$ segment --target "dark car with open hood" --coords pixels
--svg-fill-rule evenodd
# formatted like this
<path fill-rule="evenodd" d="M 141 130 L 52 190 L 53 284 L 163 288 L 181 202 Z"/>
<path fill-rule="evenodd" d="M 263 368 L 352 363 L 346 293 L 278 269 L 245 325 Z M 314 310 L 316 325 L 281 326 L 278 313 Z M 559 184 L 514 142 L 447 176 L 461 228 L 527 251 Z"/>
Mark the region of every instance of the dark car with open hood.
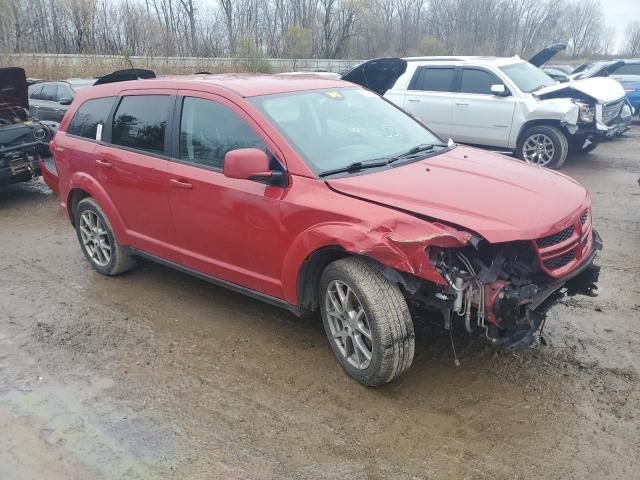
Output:
<path fill-rule="evenodd" d="M 30 114 L 28 110 L 28 89 L 25 71 L 20 67 L 0 68 L 0 186 L 29 180 L 40 175 L 39 161 L 50 161 L 50 155 L 48 145 L 57 127 L 57 123 L 36 121 Z"/>

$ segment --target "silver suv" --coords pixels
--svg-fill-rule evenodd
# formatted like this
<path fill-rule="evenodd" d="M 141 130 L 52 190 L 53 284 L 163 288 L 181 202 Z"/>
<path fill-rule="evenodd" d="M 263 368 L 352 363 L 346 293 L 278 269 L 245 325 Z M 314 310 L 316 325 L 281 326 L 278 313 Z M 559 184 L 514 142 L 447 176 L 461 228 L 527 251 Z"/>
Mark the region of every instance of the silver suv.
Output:
<path fill-rule="evenodd" d="M 451 138 L 458 142 L 514 151 L 519 158 L 545 167 L 558 168 L 565 162 L 568 152 L 587 152 L 593 150 L 604 137 L 615 135 L 626 129 L 632 112 L 624 99 L 625 92 L 619 83 L 605 77 L 561 83 L 557 83 L 539 68 L 515 56 L 510 58 L 496 57 L 452 57 L 384 58 L 371 60 L 358 66 L 343 76 L 344 80 L 360 84 L 384 96 L 419 119 L 443 139 Z"/>

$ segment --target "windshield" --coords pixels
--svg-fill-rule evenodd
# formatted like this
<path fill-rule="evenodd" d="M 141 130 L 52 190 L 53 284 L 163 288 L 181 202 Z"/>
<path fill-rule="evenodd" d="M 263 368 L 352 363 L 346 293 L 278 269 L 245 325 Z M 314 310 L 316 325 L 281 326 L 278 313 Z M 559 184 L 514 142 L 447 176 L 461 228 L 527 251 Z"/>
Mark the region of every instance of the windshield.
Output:
<path fill-rule="evenodd" d="M 370 91 L 359 88 L 342 88 L 333 90 L 318 90 L 279 95 L 272 95 L 252 98 L 252 102 L 271 121 L 296 149 L 316 173 L 321 173 L 344 168 L 351 164 L 400 155 L 419 145 L 443 143 L 440 139 L 411 117 Z"/>
<path fill-rule="evenodd" d="M 516 85 L 522 92 L 529 93 L 544 87 L 552 85 L 556 83 L 552 78 L 539 68 L 525 61 L 499 67 Z"/>

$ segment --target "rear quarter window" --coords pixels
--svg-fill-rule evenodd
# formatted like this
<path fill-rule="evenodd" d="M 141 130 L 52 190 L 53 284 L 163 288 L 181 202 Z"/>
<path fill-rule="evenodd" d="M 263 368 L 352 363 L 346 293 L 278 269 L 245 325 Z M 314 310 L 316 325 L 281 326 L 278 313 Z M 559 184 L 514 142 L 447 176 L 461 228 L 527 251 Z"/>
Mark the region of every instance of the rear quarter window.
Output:
<path fill-rule="evenodd" d="M 68 134 L 90 139 L 97 140 L 97 128 L 99 124 L 104 125 L 114 103 L 115 97 L 103 97 L 105 98 L 92 99 L 88 100 L 82 104 L 76 112 L 67 130 Z"/>

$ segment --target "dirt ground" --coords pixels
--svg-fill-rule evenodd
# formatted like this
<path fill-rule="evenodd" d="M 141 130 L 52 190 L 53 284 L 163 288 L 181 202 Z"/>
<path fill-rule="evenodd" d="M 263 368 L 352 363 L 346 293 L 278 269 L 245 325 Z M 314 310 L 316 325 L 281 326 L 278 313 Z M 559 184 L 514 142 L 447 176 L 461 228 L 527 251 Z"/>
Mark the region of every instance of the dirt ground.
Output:
<path fill-rule="evenodd" d="M 640 192 L 640 124 L 622 139 L 603 144 L 593 154 L 569 160 L 564 171 L 592 190 L 595 223 L 605 242 L 598 298 L 568 297 L 551 310 L 546 330 L 549 343 L 516 355 L 489 347 L 484 341 L 456 335 L 462 366 L 455 368 L 445 332 L 434 332 L 420 344 L 412 369 L 398 381 L 378 389 L 365 388 L 346 377 L 334 359 L 318 320 L 300 321 L 290 314 L 146 261 L 132 273 L 113 279 L 96 274 L 82 256 L 73 229 L 59 213 L 54 195 L 40 182 L 0 189 L 0 480 L 249 479 L 627 479 L 640 478 Z"/>

